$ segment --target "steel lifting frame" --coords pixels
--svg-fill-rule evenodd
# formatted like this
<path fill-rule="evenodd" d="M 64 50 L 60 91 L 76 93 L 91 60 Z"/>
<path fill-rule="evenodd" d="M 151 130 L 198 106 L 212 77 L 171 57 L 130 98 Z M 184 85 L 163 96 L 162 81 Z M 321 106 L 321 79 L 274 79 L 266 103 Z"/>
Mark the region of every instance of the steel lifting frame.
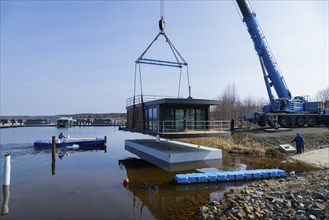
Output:
<path fill-rule="evenodd" d="M 188 65 L 187 63 L 174 46 L 166 35 L 163 31 L 160 31 L 159 33 L 147 48 L 135 62 L 137 64 L 147 64 L 165 66 L 172 67 L 176 67 L 181 68 Z M 172 61 L 159 60 L 144 58 L 144 56 L 149 49 L 158 38 L 162 34 L 165 38 L 170 48 L 173 53 L 176 60 L 176 62 Z"/>

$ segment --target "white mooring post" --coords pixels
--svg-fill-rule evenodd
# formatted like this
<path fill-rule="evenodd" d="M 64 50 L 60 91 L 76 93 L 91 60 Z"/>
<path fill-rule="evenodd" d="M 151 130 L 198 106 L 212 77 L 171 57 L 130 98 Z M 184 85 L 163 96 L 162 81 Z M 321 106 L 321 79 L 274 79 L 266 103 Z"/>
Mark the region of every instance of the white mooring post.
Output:
<path fill-rule="evenodd" d="M 1 212 L 1 215 L 7 215 L 9 212 L 8 201 L 9 203 L 9 194 L 10 180 L 11 170 L 11 166 L 10 159 L 11 161 L 11 156 L 10 154 L 6 154 L 5 157 L 4 174 L 3 191 L 3 200 Z"/>

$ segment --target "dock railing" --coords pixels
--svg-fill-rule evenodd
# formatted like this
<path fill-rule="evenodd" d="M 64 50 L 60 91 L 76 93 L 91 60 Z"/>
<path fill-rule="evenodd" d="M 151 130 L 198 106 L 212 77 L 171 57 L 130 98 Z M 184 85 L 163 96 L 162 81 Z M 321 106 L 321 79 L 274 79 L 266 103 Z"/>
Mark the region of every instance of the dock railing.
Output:
<path fill-rule="evenodd" d="M 153 101 L 155 100 L 167 98 L 181 98 L 183 97 L 172 96 L 156 95 L 143 95 L 143 102 Z M 133 97 L 131 97 L 126 99 L 126 106 L 132 106 L 134 103 L 134 97 L 135 99 L 135 105 L 140 104 L 142 102 L 141 97 L 141 95 L 137 95 Z"/>
<path fill-rule="evenodd" d="M 219 131 L 217 132 L 226 131 L 230 131 L 230 121 L 228 120 L 212 121 L 198 121 L 190 120 L 192 121 L 186 120 L 174 120 L 158 121 L 154 120 L 148 122 L 149 128 L 151 131 L 160 133 L 161 132 L 165 133 L 168 132 L 182 132 L 203 131 Z"/>

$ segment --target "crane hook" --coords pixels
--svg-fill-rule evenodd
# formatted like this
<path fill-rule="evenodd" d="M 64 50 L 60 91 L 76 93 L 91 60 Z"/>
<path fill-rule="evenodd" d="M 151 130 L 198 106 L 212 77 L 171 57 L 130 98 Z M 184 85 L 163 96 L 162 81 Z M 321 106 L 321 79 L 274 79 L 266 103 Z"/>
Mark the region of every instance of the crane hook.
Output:
<path fill-rule="evenodd" d="M 161 32 L 163 32 L 166 25 L 164 20 L 162 15 L 161 18 L 159 21 L 159 28 Z"/>

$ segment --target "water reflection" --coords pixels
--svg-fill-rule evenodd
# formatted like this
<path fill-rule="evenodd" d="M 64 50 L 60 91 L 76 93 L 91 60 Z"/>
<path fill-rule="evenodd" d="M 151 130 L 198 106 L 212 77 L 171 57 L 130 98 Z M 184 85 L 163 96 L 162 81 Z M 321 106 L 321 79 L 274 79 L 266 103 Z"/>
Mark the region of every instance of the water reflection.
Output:
<path fill-rule="evenodd" d="M 81 147 L 77 146 L 74 146 L 66 148 L 61 148 L 57 150 L 57 152 L 58 158 L 62 160 L 63 158 L 68 157 L 73 153 L 86 152 L 86 151 L 91 152 L 105 151 L 103 152 L 106 153 L 107 153 L 107 147 L 105 146 L 85 146 Z M 51 168 L 51 173 L 53 176 L 56 175 L 56 153 L 52 152 L 52 149 L 45 149 L 35 148 L 34 151 L 34 153 L 41 153 L 48 154 L 52 153 Z"/>
<path fill-rule="evenodd" d="M 52 175 L 55 175 L 56 173 L 56 158 L 54 154 L 52 156 L 51 171 Z"/>
<path fill-rule="evenodd" d="M 10 191 L 9 190 L 11 178 L 11 156 L 10 154 L 6 154 L 5 157 L 4 169 L 4 173 L 2 177 L 3 179 L 3 201 L 1 211 L 1 215 L 7 215 L 9 212 L 9 205 L 8 207 L 9 197 Z"/>
<path fill-rule="evenodd" d="M 208 202 L 209 200 L 218 199 L 222 196 L 222 192 L 229 187 L 241 187 L 244 182 L 220 183 L 188 184 L 184 185 L 177 185 L 172 181 L 176 173 L 169 172 L 150 163 L 144 160 L 135 158 L 127 158 L 119 161 L 119 166 L 125 167 L 127 175 L 129 179 L 129 184 L 127 188 L 133 198 L 132 204 L 131 204 L 134 214 L 137 218 L 142 215 L 145 206 L 151 211 L 155 218 L 160 219 L 190 219 L 194 217 L 195 212 L 200 205 Z M 193 169 L 185 172 L 197 172 L 197 170 Z"/>
<path fill-rule="evenodd" d="M 2 204 L 1 215 L 8 215 L 9 211 L 8 202 L 9 204 L 10 189 L 9 191 L 10 186 L 8 185 L 3 185 L 3 199 Z"/>
<path fill-rule="evenodd" d="M 63 148 L 57 149 L 58 158 L 61 159 L 62 159 L 66 156 L 67 157 L 69 157 L 70 154 L 75 153 L 84 152 L 88 151 L 89 152 L 93 152 L 104 151 L 104 153 L 107 153 L 107 147 L 105 146 L 82 146 L 84 147 Z M 51 153 L 51 149 L 42 149 L 34 148 L 34 152 L 32 153 L 38 154 L 40 153 L 45 154 L 49 154 Z"/>
<path fill-rule="evenodd" d="M 77 147 L 75 146 L 71 148 L 62 148 L 57 151 L 58 157 L 58 158 L 62 160 L 64 157 L 68 157 L 73 153 L 83 152 L 87 151 L 92 152 L 104 151 L 104 153 L 107 153 L 107 147 L 105 146 L 89 146 Z"/>

